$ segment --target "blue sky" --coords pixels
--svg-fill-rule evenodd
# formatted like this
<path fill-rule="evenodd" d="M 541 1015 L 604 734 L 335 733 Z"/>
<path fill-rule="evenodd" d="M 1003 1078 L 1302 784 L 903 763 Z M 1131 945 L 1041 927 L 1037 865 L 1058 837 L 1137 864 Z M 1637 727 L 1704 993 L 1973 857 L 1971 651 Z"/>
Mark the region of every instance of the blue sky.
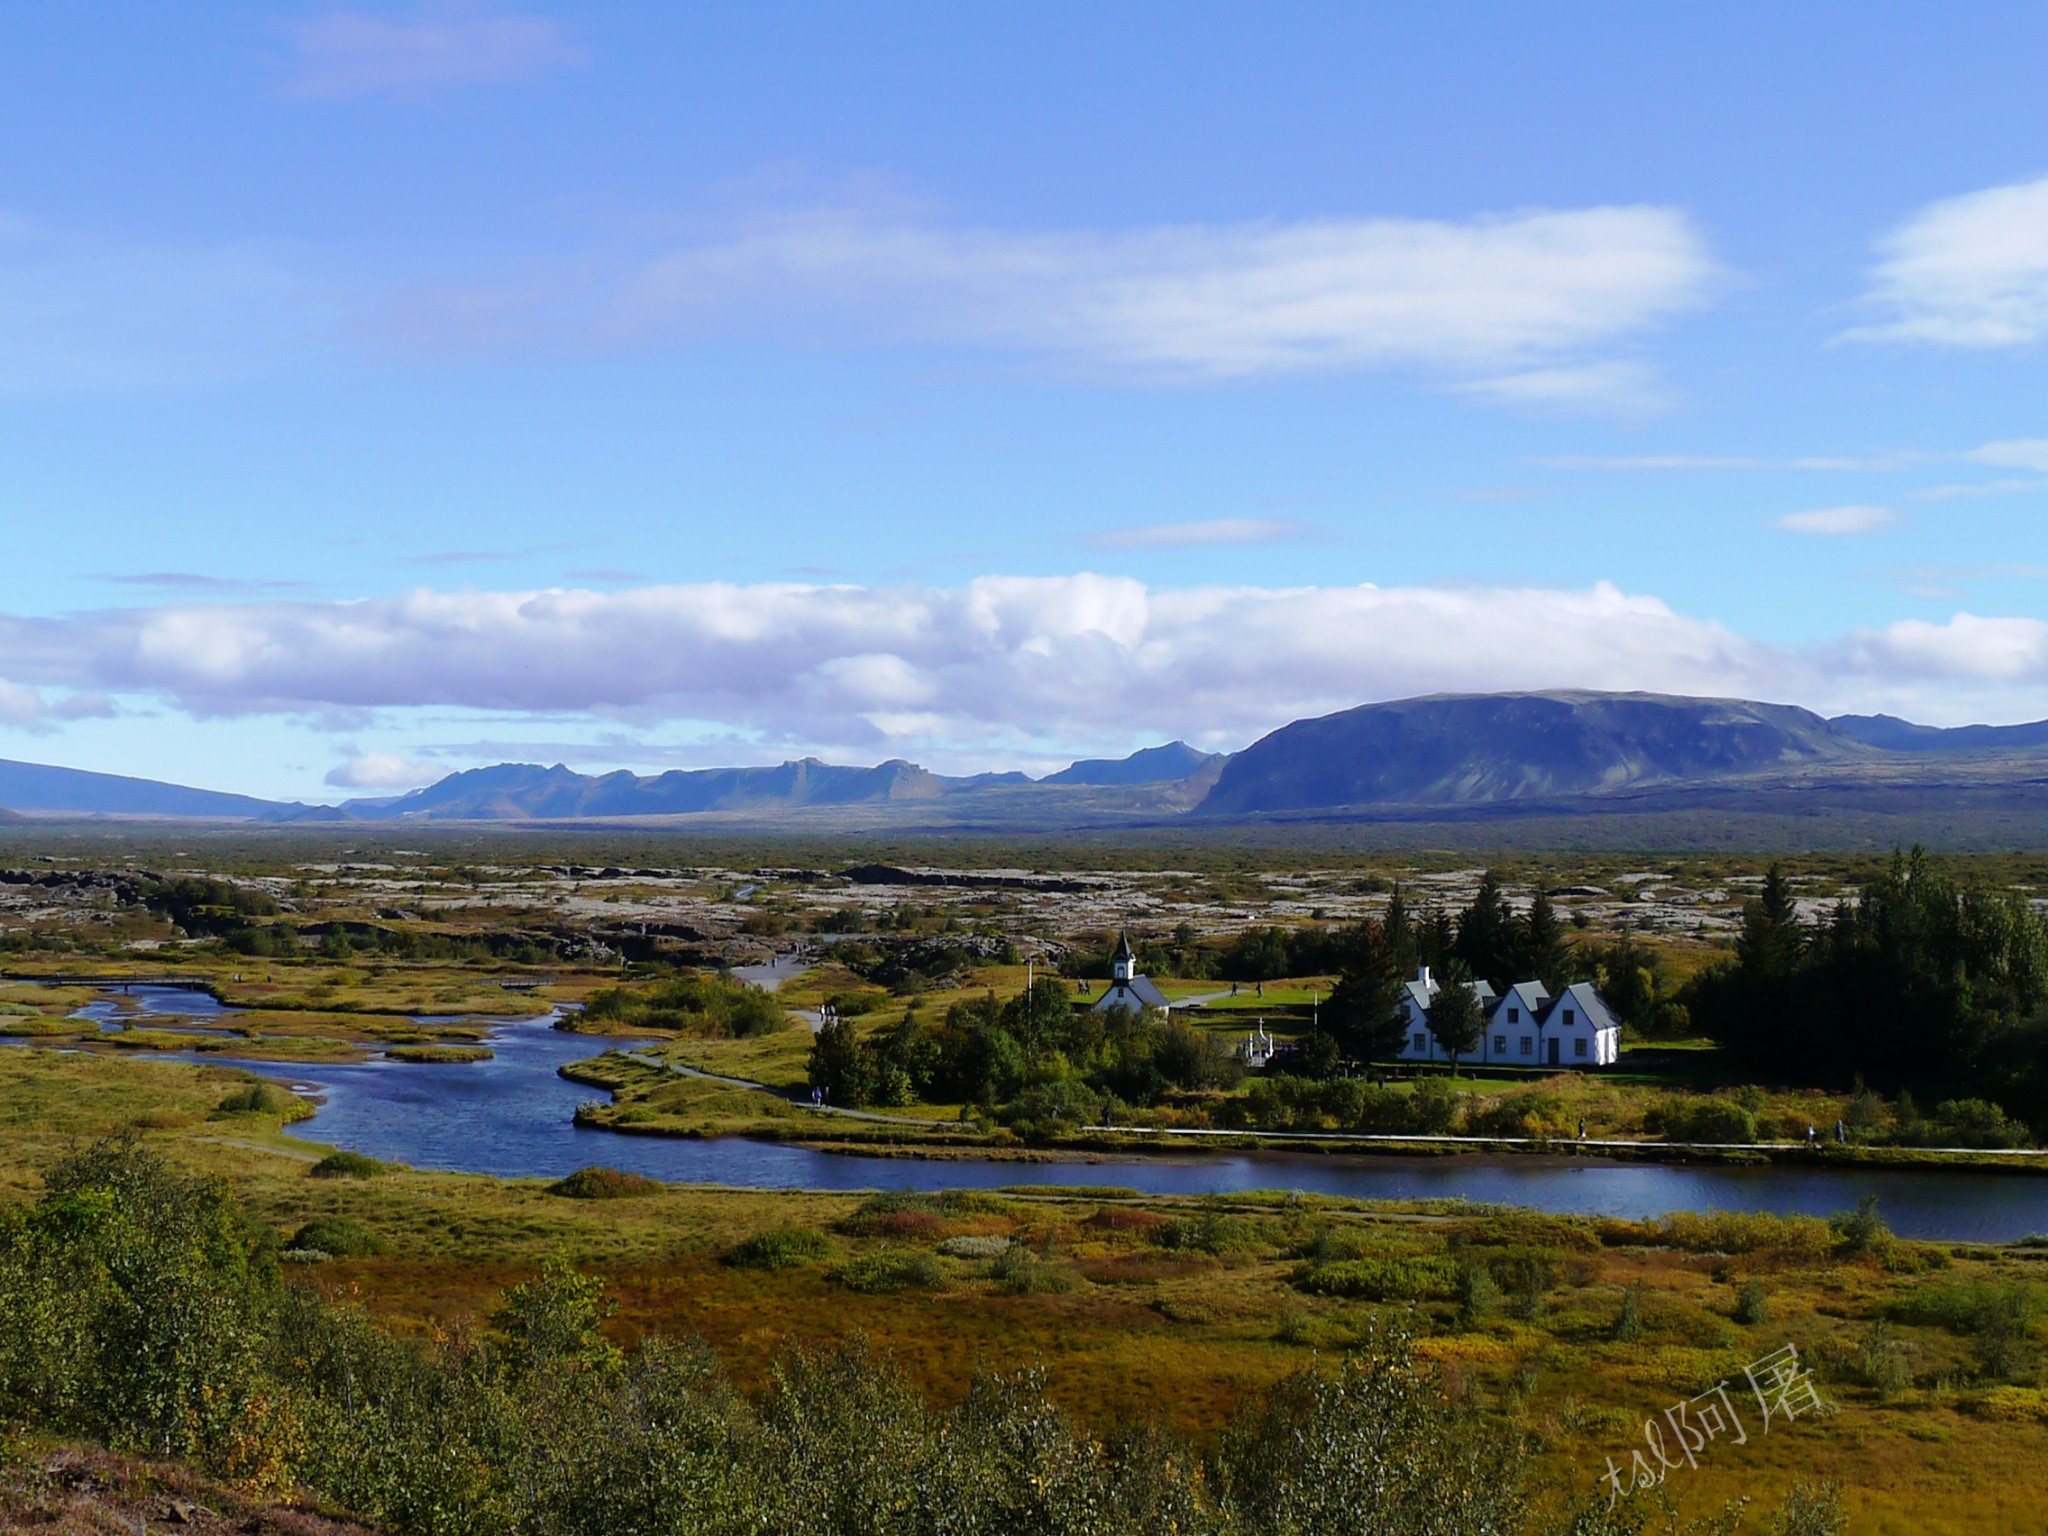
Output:
<path fill-rule="evenodd" d="M 0 754 L 309 799 L 389 791 L 486 760 L 561 759 L 586 769 L 905 755 L 941 768 L 1039 767 L 1175 736 L 1227 749 L 1295 716 L 1435 689 L 1590 686 L 1733 694 L 1953 723 L 2048 716 L 2048 388 L 2047 14 L 2037 6 L 653 6 L 159 6 L 14 7 L 0 26 Z"/>

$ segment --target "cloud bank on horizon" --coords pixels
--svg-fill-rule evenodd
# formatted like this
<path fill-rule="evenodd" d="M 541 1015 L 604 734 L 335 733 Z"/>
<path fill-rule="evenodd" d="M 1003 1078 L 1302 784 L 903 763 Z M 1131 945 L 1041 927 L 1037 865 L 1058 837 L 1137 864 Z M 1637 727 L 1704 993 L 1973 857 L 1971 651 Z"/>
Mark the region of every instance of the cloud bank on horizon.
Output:
<path fill-rule="evenodd" d="M 2048 679 L 2048 622 L 1957 614 L 1947 622 L 1901 621 L 1798 652 L 1769 646 L 1603 581 L 1586 589 L 1218 586 L 1157 589 L 1131 578 L 1082 573 L 1063 577 L 982 577 L 956 587 L 697 584 L 624 590 L 433 591 L 352 602 L 187 603 L 54 619 L 0 618 L 0 710 L 18 725 L 131 699 L 209 719 L 285 714 L 363 721 L 405 712 L 461 711 L 653 729 L 680 723 L 792 749 L 932 755 L 984 767 L 1003 757 L 1152 735 L 1234 748 L 1289 720 L 1383 699 L 1430 693 L 1579 688 L 1764 698 L 1835 710 L 1895 710 L 1940 723 L 2026 709 Z M 328 784 L 370 790 L 420 782 L 432 768 L 392 752 L 351 750 Z"/>

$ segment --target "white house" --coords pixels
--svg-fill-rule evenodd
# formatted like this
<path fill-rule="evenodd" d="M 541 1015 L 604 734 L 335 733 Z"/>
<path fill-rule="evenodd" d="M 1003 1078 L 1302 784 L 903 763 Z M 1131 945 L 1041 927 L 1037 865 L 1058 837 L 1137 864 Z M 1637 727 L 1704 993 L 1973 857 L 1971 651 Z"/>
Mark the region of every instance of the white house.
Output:
<path fill-rule="evenodd" d="M 1542 1065 L 1569 1067 L 1610 1066 L 1618 1061 L 1620 1026 L 1592 984 L 1582 981 L 1568 986 L 1551 1004 L 1540 1025 Z"/>
<path fill-rule="evenodd" d="M 1479 1050 L 1461 1059 L 1488 1065 L 1577 1068 L 1615 1065 L 1618 1061 L 1620 1025 L 1590 982 L 1575 982 L 1554 998 L 1539 981 L 1514 983 L 1498 998 L 1486 982 L 1469 983 L 1479 999 L 1485 1023 Z M 1449 1062 L 1428 1026 L 1428 1008 L 1442 990 L 1425 965 L 1405 987 L 1402 1002 L 1406 1028 L 1399 1060 Z"/>
<path fill-rule="evenodd" d="M 1539 980 L 1515 983 L 1499 1000 L 1487 1022 L 1480 1059 L 1487 1064 L 1534 1066 L 1541 1060 L 1540 1021 L 1551 1000 L 1547 990 Z"/>
<path fill-rule="evenodd" d="M 1094 1003 L 1091 1011 L 1098 1014 L 1117 1008 L 1140 1013 L 1147 1009 L 1167 1010 L 1171 1005 L 1160 989 L 1136 969 L 1136 958 L 1125 933 L 1120 934 L 1119 944 L 1112 958 L 1112 980 L 1101 998 Z"/>
<path fill-rule="evenodd" d="M 1416 978 L 1405 985 L 1401 1005 L 1406 1019 L 1407 1029 L 1399 1059 L 1447 1062 L 1451 1059 L 1439 1046 L 1428 1024 L 1428 1010 L 1442 991 L 1441 984 L 1435 981 L 1426 965 L 1418 969 Z M 1495 1000 L 1494 990 L 1486 981 L 1479 980 L 1467 983 L 1478 1001 L 1480 1014 L 1483 1018 Z"/>

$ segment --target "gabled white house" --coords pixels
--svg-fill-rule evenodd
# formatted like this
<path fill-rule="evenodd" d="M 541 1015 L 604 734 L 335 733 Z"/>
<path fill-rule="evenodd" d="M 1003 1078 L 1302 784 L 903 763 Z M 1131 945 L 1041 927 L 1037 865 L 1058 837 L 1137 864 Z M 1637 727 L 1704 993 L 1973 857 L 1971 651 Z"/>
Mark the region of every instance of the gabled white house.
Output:
<path fill-rule="evenodd" d="M 1171 1006 L 1162 991 L 1136 968 L 1135 954 L 1124 931 L 1112 959 L 1112 978 L 1109 986 L 1092 1007 L 1091 1012 L 1103 1013 L 1116 1008 L 1140 1013 L 1147 1009 L 1167 1010 Z"/>
<path fill-rule="evenodd" d="M 1518 982 L 1498 996 L 1484 980 L 1471 983 L 1485 1021 L 1479 1049 L 1460 1060 L 1487 1065 L 1576 1068 L 1616 1065 L 1621 1027 L 1590 982 L 1573 983 L 1553 999 L 1540 981 Z M 1442 990 L 1425 965 L 1404 988 L 1401 1006 L 1407 1027 L 1398 1060 L 1449 1062 L 1428 1026 L 1428 1009 Z"/>
<path fill-rule="evenodd" d="M 1578 982 L 1566 988 L 1550 1005 L 1540 1025 L 1542 1065 L 1566 1067 L 1609 1066 L 1618 1062 L 1620 1026 L 1591 982 Z"/>
<path fill-rule="evenodd" d="M 1549 993 L 1539 980 L 1513 984 L 1499 1000 L 1487 1022 L 1486 1034 L 1482 1044 L 1481 1061 L 1490 1064 L 1533 1066 L 1539 1064 L 1542 1053 L 1540 1042 L 1540 1021 L 1551 1000 Z"/>
<path fill-rule="evenodd" d="M 1405 1060 L 1449 1062 L 1450 1056 L 1441 1050 L 1428 1023 L 1428 1010 L 1442 991 L 1442 986 L 1432 976 L 1428 966 L 1418 968 L 1417 977 L 1405 985 L 1401 1004 L 1406 1020 L 1406 1032 L 1399 1058 Z M 1466 983 L 1477 999 L 1481 1017 L 1485 1018 L 1495 1001 L 1494 989 L 1482 979 Z M 1476 1053 L 1461 1059 L 1476 1060 Z"/>

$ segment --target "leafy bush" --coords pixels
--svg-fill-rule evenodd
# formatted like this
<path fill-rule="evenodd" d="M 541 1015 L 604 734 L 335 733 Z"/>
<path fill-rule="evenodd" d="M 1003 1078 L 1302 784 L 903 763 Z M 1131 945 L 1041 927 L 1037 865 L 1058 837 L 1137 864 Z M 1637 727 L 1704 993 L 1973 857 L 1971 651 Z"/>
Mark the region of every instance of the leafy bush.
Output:
<path fill-rule="evenodd" d="M 366 1179 L 380 1176 L 389 1171 L 389 1165 L 365 1155 L 348 1151 L 341 1151 L 326 1156 L 314 1164 L 309 1171 L 309 1177 L 325 1179 L 353 1178 Z"/>
<path fill-rule="evenodd" d="M 1255 1225 L 1241 1218 L 1215 1212 L 1199 1212 L 1169 1219 L 1157 1229 L 1153 1239 L 1160 1247 L 1174 1251 L 1203 1253 L 1218 1256 L 1248 1248 L 1257 1241 L 1258 1234 Z"/>
<path fill-rule="evenodd" d="M 990 1260 L 1000 1257 L 1012 1249 L 1012 1240 L 1006 1236 L 986 1235 L 963 1235 L 949 1238 L 940 1243 L 938 1250 L 943 1256 L 971 1260 Z"/>
<path fill-rule="evenodd" d="M 373 1230 L 357 1220 L 341 1216 L 320 1217 L 301 1226 L 288 1241 L 287 1248 L 295 1250 L 311 1250 L 336 1258 L 373 1257 L 388 1251 L 388 1244 Z"/>
<path fill-rule="evenodd" d="M 1447 1257 L 1417 1256 L 1346 1260 L 1300 1266 L 1291 1277 L 1291 1284 L 1312 1294 L 1385 1302 L 1445 1299 L 1457 1295 L 1462 1281 L 1458 1264 Z"/>
<path fill-rule="evenodd" d="M 573 1199 L 600 1200 L 641 1197 L 660 1193 L 665 1187 L 660 1181 L 637 1174 L 602 1166 L 592 1166 L 578 1170 L 549 1186 L 548 1193 Z"/>
<path fill-rule="evenodd" d="M 835 1270 L 830 1278 L 847 1289 L 864 1294 L 890 1293 L 907 1290 L 940 1290 L 947 1284 L 945 1274 L 934 1255 L 924 1251 L 884 1248 L 857 1256 Z"/>
<path fill-rule="evenodd" d="M 1741 1287 L 1733 1313 L 1736 1322 L 1749 1326 L 1760 1324 L 1769 1320 L 1768 1298 L 1765 1287 L 1760 1279 L 1751 1276 Z"/>
<path fill-rule="evenodd" d="M 1888 1244 L 1892 1234 L 1880 1215 L 1878 1198 L 1874 1193 L 1864 1196 L 1853 1210 L 1837 1214 L 1828 1220 L 1843 1251 L 1855 1255 L 1870 1253 Z"/>
<path fill-rule="evenodd" d="M 620 1033 L 654 1029 L 703 1038 L 749 1038 L 788 1029 L 795 1021 L 767 993 L 718 976 L 687 975 L 639 989 L 624 987 L 606 988 L 592 995 L 576 1018 L 577 1027 Z"/>
<path fill-rule="evenodd" d="M 1828 1223 L 1813 1217 L 1777 1215 L 1763 1212 L 1678 1212 L 1657 1219 L 1653 1229 L 1671 1246 L 1694 1253 L 1768 1254 L 1790 1259 L 1815 1259 L 1830 1253 L 1835 1241 Z"/>
<path fill-rule="evenodd" d="M 741 1242 L 724 1255 L 723 1262 L 737 1268 L 764 1270 L 781 1270 L 795 1268 L 828 1258 L 832 1247 L 823 1233 L 810 1228 L 784 1226 L 754 1235 Z"/>
<path fill-rule="evenodd" d="M 229 1091 L 216 1105 L 215 1114 L 223 1116 L 250 1113 L 269 1115 L 277 1115 L 287 1113 L 295 1103 L 294 1096 L 269 1082 L 256 1081 Z"/>
<path fill-rule="evenodd" d="M 1643 1118 L 1646 1132 L 1670 1142 L 1714 1144 L 1750 1144 L 1758 1140 L 1758 1129 L 1754 1111 L 1732 1098 L 1713 1097 L 1703 1098 L 1669 1096 L 1650 1107 Z"/>
<path fill-rule="evenodd" d="M 1072 1270 L 1033 1254 L 1030 1249 L 1020 1244 L 1011 1244 L 990 1263 L 988 1276 L 1013 1294 L 1061 1293 L 1074 1289 L 1079 1282 Z"/>

